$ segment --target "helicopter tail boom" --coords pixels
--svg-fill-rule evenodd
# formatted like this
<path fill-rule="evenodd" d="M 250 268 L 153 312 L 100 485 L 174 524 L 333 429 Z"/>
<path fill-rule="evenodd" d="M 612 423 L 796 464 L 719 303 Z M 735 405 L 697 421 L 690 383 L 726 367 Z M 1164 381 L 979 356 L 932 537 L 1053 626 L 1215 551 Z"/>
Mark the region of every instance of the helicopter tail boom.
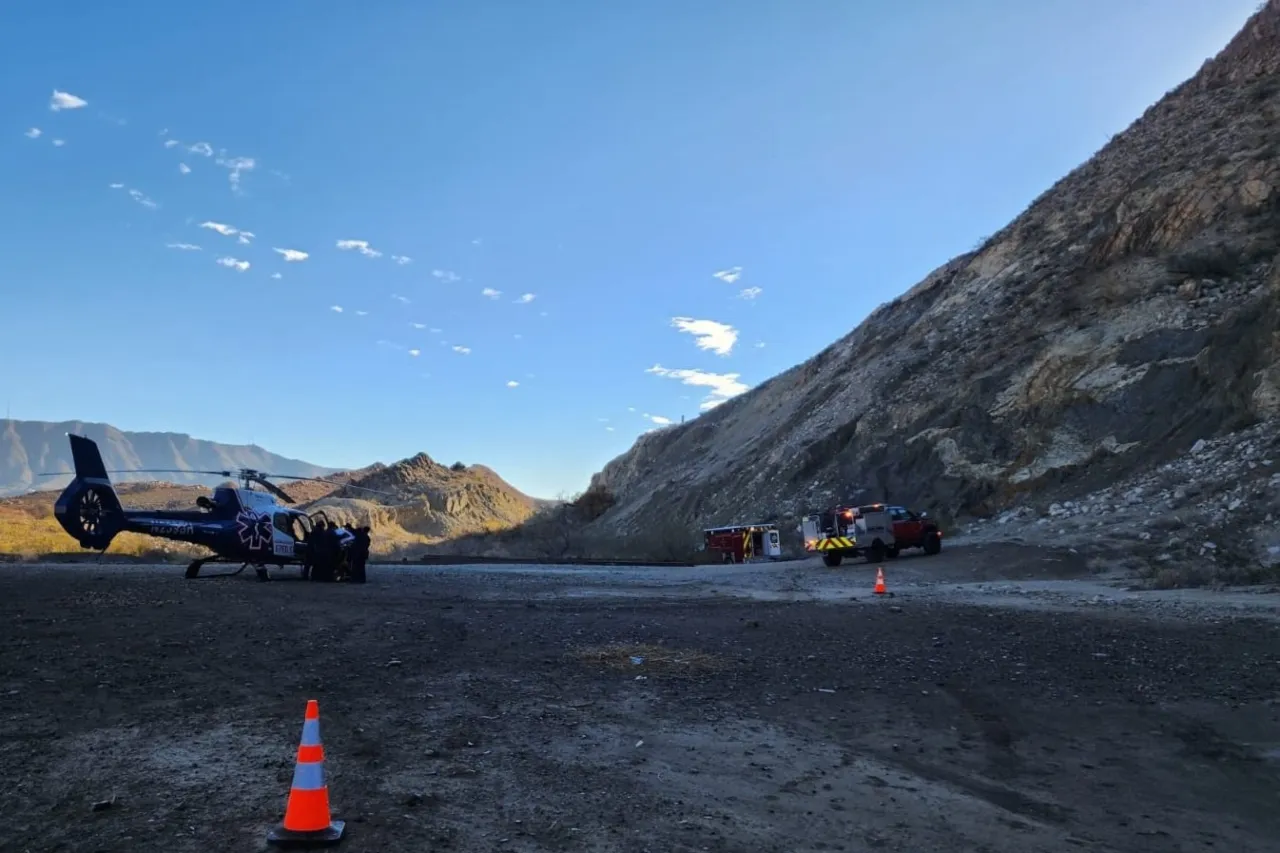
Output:
<path fill-rule="evenodd" d="M 117 534 L 125 528 L 126 518 L 122 504 L 110 481 L 100 452 L 95 442 L 82 436 L 68 433 L 76 475 L 59 496 L 54 507 L 55 517 L 64 530 L 83 547 L 104 551 Z"/>

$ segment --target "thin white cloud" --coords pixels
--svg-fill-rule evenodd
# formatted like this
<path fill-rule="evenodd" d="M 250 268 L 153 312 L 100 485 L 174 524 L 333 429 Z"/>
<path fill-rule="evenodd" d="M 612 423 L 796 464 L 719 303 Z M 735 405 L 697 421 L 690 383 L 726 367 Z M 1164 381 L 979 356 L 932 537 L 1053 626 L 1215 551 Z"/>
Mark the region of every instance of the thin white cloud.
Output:
<path fill-rule="evenodd" d="M 521 304 L 527 304 L 532 302 L 535 298 L 535 294 L 531 293 L 524 293 L 515 301 Z"/>
<path fill-rule="evenodd" d="M 27 131 L 23 134 L 27 137 L 33 139 L 40 137 L 42 133 L 41 129 L 33 127 Z"/>
<path fill-rule="evenodd" d="M 684 317 L 676 317 L 671 319 L 671 325 L 680 331 L 694 336 L 697 347 L 724 356 L 730 354 L 737 341 L 739 332 L 730 325 L 711 320 L 701 320 Z"/>
<path fill-rule="evenodd" d="M 438 279 L 450 282 L 456 282 L 462 278 L 452 271 L 439 269 L 433 269 L 431 275 Z"/>
<path fill-rule="evenodd" d="M 646 415 L 647 418 L 656 425 L 663 426 L 671 425 L 672 423 L 671 419 L 663 416 L 653 415 Z"/>
<path fill-rule="evenodd" d="M 207 221 L 200 224 L 198 227 L 215 231 L 224 236 L 233 236 L 241 232 L 236 228 L 222 223 Z"/>
<path fill-rule="evenodd" d="M 455 345 L 451 348 L 457 353 L 465 355 L 471 353 L 471 349 L 468 347 Z"/>
<path fill-rule="evenodd" d="M 420 355 L 420 350 L 415 348 L 410 350 L 409 348 L 408 353 L 410 356 L 417 357 Z"/>
<path fill-rule="evenodd" d="M 611 432 L 615 431 L 615 428 L 612 426 L 605 426 L 605 430 Z"/>
<path fill-rule="evenodd" d="M 270 277 L 273 279 L 279 280 L 282 279 L 282 274 L 278 272 L 274 272 L 276 273 L 272 273 Z"/>
<path fill-rule="evenodd" d="M 143 193 L 136 189 L 129 189 L 129 196 L 142 205 L 151 209 L 157 208 L 158 204 Z"/>
<path fill-rule="evenodd" d="M 186 251 L 201 251 L 203 248 L 198 245 L 187 243 L 169 243 L 165 245 L 169 248 Z"/>
<path fill-rule="evenodd" d="M 741 382 L 737 373 L 718 374 L 695 369 L 671 369 L 657 365 L 647 369 L 647 373 L 678 380 L 686 385 L 708 389 L 708 395 L 700 405 L 703 410 L 712 408 L 749 390 L 749 386 Z"/>
<path fill-rule="evenodd" d="M 49 107 L 51 111 L 57 112 L 66 109 L 76 109 L 85 107 L 88 102 L 82 98 L 67 92 L 60 91 L 55 89 L 52 94 Z"/>
<path fill-rule="evenodd" d="M 198 142 L 186 149 L 190 152 L 207 157 L 212 157 L 214 152 L 212 146 L 206 142 Z M 165 147 L 171 147 L 168 142 Z"/>
<path fill-rule="evenodd" d="M 391 258 L 393 261 L 399 265 L 406 265 L 412 262 L 412 258 L 407 256 L 399 255 L 392 255 Z"/>
<path fill-rule="evenodd" d="M 741 277 L 742 271 L 742 266 L 736 266 L 713 273 L 713 277 L 730 284 L 734 283 Z"/>
<path fill-rule="evenodd" d="M 255 158 L 248 157 L 235 157 L 229 158 L 224 156 L 220 151 L 215 163 L 229 170 L 229 181 L 233 192 L 240 193 L 241 173 L 253 170 L 256 166 Z"/>
<path fill-rule="evenodd" d="M 627 407 L 628 412 L 629 412 L 633 413 L 637 411 L 635 407 Z"/>
<path fill-rule="evenodd" d="M 253 232 L 241 231 L 237 237 L 237 243 L 244 245 L 250 245 L 251 239 L 256 236 Z"/>
<path fill-rule="evenodd" d="M 61 147 L 65 145 L 65 140 L 61 139 L 53 139 L 51 144 L 55 147 Z"/>
<path fill-rule="evenodd" d="M 507 388 L 515 388 L 519 386 L 519 381 L 511 380 L 506 383 Z"/>
<path fill-rule="evenodd" d="M 765 348 L 767 343 L 763 342 L 758 342 L 754 345 L 756 349 L 757 348 Z"/>
<path fill-rule="evenodd" d="M 391 298 L 400 302 L 403 304 L 410 304 L 411 300 L 409 298 L 396 294 L 392 294 Z"/>
<path fill-rule="evenodd" d="M 757 298 L 763 291 L 761 287 L 751 287 L 743 289 L 739 293 L 739 298 L 750 300 Z"/>
<path fill-rule="evenodd" d="M 125 184 L 119 183 L 113 183 L 109 185 L 109 188 L 114 189 L 123 189 Z"/>
<path fill-rule="evenodd" d="M 343 313 L 343 307 L 339 305 L 330 305 L 330 310 L 336 313 Z"/>
<path fill-rule="evenodd" d="M 433 334 L 438 334 L 442 333 L 442 329 L 438 328 L 430 328 L 428 331 Z"/>
<path fill-rule="evenodd" d="M 172 148 L 177 146 L 180 144 L 178 140 L 174 139 L 168 139 L 163 143 L 165 148 Z"/>
<path fill-rule="evenodd" d="M 290 249 L 273 248 L 274 251 L 280 254 L 285 262 L 299 262 L 304 261 L 309 257 L 309 253 L 300 250 Z"/>
<path fill-rule="evenodd" d="M 367 316 L 368 312 L 364 310 L 358 310 L 354 313 L 358 316 Z"/>
<path fill-rule="evenodd" d="M 482 295 L 491 299 L 497 299 L 501 296 L 501 292 L 492 288 L 486 287 L 481 292 Z"/>
<path fill-rule="evenodd" d="M 364 240 L 344 239 L 336 241 L 336 246 L 339 250 L 348 251 L 357 251 L 361 254 L 371 258 L 376 258 L 381 257 L 382 252 L 371 248 L 369 242 Z"/>
<path fill-rule="evenodd" d="M 426 328 L 425 324 L 414 322 L 409 323 L 413 328 L 418 329 L 422 329 Z"/>
<path fill-rule="evenodd" d="M 179 163 L 178 168 L 181 174 L 188 174 L 192 171 L 191 168 L 184 163 Z"/>
<path fill-rule="evenodd" d="M 241 260 L 231 257 L 221 257 L 215 262 L 226 267 L 235 269 L 239 272 L 243 272 L 249 269 L 251 265 L 249 261 Z"/>

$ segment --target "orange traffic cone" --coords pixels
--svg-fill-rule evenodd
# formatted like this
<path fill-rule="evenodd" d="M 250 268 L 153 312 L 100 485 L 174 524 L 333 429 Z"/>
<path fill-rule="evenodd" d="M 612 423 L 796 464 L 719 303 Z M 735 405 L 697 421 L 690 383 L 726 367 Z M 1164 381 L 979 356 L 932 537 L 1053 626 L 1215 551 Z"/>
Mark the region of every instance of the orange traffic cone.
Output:
<path fill-rule="evenodd" d="M 882 595 L 887 593 L 887 590 L 883 568 L 878 566 L 876 579 L 873 593 L 877 595 Z"/>
<path fill-rule="evenodd" d="M 345 822 L 331 820 L 328 792 L 324 771 L 324 754 L 321 737 L 318 704 L 317 700 L 308 700 L 300 744 L 297 754 L 295 769 L 283 822 L 267 834 L 268 843 L 280 846 L 325 846 L 335 844 L 342 839 Z"/>

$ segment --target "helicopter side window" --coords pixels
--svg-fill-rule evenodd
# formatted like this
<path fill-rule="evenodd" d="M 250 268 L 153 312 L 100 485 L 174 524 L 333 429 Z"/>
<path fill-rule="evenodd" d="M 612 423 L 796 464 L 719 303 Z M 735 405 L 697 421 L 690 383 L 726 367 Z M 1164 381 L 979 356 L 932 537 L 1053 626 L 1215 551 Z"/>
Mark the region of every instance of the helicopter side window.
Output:
<path fill-rule="evenodd" d="M 298 541 L 303 541 L 308 537 L 311 531 L 311 527 L 310 520 L 305 516 L 293 516 L 290 532 L 294 539 Z"/>
<path fill-rule="evenodd" d="M 273 519 L 274 527 L 281 532 L 292 536 L 291 529 L 291 519 L 288 513 L 275 513 Z"/>

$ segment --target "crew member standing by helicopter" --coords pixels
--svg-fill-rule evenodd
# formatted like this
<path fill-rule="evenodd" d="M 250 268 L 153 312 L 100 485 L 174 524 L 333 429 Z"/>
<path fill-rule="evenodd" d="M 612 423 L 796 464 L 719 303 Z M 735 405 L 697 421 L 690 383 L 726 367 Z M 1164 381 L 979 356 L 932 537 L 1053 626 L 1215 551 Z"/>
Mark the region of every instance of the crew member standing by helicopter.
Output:
<path fill-rule="evenodd" d="M 355 528 L 354 533 L 355 538 L 351 548 L 350 558 L 351 564 L 351 580 L 355 583 L 366 583 L 366 566 L 369 555 L 371 542 L 370 527 L 366 525 Z"/>
<path fill-rule="evenodd" d="M 308 552 L 312 553 L 310 579 L 317 581 L 327 581 L 332 579 L 334 554 L 332 547 L 333 541 L 330 536 L 330 529 L 325 519 L 321 518 L 315 522 L 308 543 Z"/>

